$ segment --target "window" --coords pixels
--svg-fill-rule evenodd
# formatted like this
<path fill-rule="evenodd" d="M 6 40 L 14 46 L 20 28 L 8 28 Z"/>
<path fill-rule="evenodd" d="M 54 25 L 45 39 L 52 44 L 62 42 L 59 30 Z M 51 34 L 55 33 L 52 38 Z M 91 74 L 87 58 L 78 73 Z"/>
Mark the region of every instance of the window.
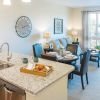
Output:
<path fill-rule="evenodd" d="M 88 32 L 89 36 L 88 34 L 89 38 L 89 47 L 91 48 L 95 48 L 96 46 L 100 46 L 100 12 L 89 12 L 88 15 Z"/>

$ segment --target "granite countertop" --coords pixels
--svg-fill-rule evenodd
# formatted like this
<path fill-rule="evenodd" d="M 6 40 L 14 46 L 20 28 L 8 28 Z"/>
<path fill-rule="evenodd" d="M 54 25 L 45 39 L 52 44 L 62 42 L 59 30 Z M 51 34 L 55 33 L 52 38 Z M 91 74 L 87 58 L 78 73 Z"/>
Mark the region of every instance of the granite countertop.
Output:
<path fill-rule="evenodd" d="M 27 57 L 29 60 L 29 62 L 33 62 L 32 59 L 32 57 L 24 55 L 20 55 L 20 54 L 13 53 L 13 54 L 12 58 L 10 62 L 14 64 L 14 66 L 12 67 L 1 70 L 0 71 L 0 78 L 22 89 L 23 89 L 28 92 L 33 93 L 31 94 L 35 95 L 43 89 L 45 88 L 59 79 L 68 74 L 75 69 L 74 68 L 73 66 L 61 63 L 47 60 L 41 59 L 39 59 L 39 63 L 40 63 L 53 66 L 53 70 L 52 73 L 51 73 L 46 77 L 44 77 L 33 75 L 22 73 L 20 72 L 20 68 L 24 66 L 26 66 L 22 63 L 22 59 L 20 58 L 25 57 Z M 0 54 L 0 60 L 5 60 L 5 56 L 3 55 L 2 57 Z"/>

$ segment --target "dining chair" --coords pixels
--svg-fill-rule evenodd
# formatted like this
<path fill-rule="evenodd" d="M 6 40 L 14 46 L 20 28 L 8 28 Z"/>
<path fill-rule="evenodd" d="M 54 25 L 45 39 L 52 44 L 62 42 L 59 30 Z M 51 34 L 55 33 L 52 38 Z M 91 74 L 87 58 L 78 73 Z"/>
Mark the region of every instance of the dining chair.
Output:
<path fill-rule="evenodd" d="M 68 44 L 66 50 L 71 52 L 72 54 L 77 55 L 78 49 L 78 44 Z"/>
<path fill-rule="evenodd" d="M 83 55 L 81 62 L 81 64 L 79 68 L 75 69 L 72 73 L 72 75 L 75 74 L 81 77 L 82 90 L 83 88 L 84 90 L 84 87 L 83 76 L 86 75 L 86 80 L 88 85 L 88 65 L 90 57 L 90 51 L 88 50 L 84 52 Z"/>
<path fill-rule="evenodd" d="M 42 45 L 39 43 L 37 43 L 33 45 L 33 51 L 34 57 L 41 57 L 41 55 L 43 52 Z"/>
<path fill-rule="evenodd" d="M 68 44 L 66 50 L 69 51 L 74 55 L 78 56 L 78 44 Z M 76 66 L 76 61 L 74 61 L 70 63 L 72 65 L 76 67 L 77 65 Z"/>

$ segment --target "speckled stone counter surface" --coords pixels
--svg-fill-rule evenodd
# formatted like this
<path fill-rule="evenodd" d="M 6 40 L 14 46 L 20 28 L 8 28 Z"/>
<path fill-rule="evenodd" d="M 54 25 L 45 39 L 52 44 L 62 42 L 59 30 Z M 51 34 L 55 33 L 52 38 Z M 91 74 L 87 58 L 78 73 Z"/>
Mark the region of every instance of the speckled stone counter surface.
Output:
<path fill-rule="evenodd" d="M 12 67 L 1 70 L 0 71 L 0 78 L 12 84 L 25 90 L 26 91 L 31 93 L 35 95 L 36 94 L 41 91 L 48 86 L 64 76 L 70 73 L 70 72 L 74 70 L 74 67 L 70 65 L 65 64 L 51 61 L 42 59 L 41 60 L 40 58 L 38 63 L 40 63 L 53 66 L 53 70 L 52 73 L 51 73 L 46 77 L 42 77 L 28 74 L 22 73 L 20 71 L 20 67 L 25 66 L 22 62 L 22 58 L 24 57 L 28 57 L 29 62 L 33 63 L 32 57 L 27 56 L 14 53 L 12 55 L 12 59 L 9 61 L 15 65 L 13 66 Z M 3 54 L 1 55 L 0 56 L 0 60 L 6 60 L 6 56 Z"/>

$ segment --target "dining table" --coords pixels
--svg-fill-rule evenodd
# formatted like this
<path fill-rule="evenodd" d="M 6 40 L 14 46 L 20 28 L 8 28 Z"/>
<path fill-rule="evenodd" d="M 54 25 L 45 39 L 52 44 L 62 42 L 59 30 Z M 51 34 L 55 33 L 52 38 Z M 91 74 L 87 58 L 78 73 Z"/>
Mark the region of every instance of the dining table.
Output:
<path fill-rule="evenodd" d="M 70 51 L 66 51 L 62 53 L 64 54 L 61 55 L 57 52 L 50 52 L 42 54 L 41 57 L 45 59 L 56 61 L 63 63 L 70 64 L 72 64 L 72 62 L 76 62 L 77 61 L 79 57 L 77 55 L 73 55 Z"/>
<path fill-rule="evenodd" d="M 75 69 L 77 68 L 76 61 L 80 58 L 76 55 L 74 55 L 69 51 L 65 51 L 61 54 L 60 54 L 57 52 L 51 52 L 45 53 L 41 55 L 41 58 L 50 60 L 62 63 L 70 65 L 73 65 Z M 71 74 L 72 76 L 71 72 L 68 76 L 68 79 L 72 79 Z"/>

